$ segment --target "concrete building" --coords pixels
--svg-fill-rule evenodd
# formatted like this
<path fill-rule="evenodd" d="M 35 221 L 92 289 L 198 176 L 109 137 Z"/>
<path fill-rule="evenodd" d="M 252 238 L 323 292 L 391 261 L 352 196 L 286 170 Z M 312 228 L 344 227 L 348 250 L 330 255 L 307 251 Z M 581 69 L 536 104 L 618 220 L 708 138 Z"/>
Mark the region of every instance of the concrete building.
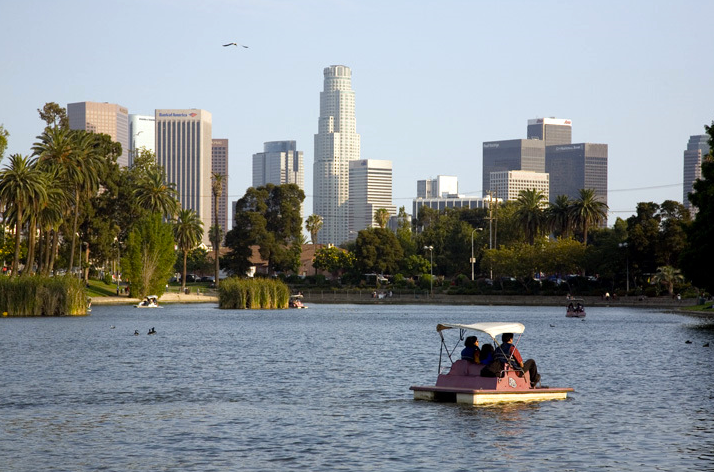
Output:
<path fill-rule="evenodd" d="M 392 162 L 387 160 L 366 160 L 349 161 L 349 240 L 355 239 L 359 231 L 367 228 L 378 227 L 374 217 L 376 211 L 382 207 L 389 212 L 390 217 L 396 215 L 396 209 L 392 201 Z"/>
<path fill-rule="evenodd" d="M 458 178 L 455 176 L 438 175 L 436 179 L 417 180 L 417 198 L 426 198 L 445 197 L 451 195 L 458 195 Z"/>
<path fill-rule="evenodd" d="M 487 195 L 491 189 L 490 182 L 491 173 L 504 171 L 519 170 L 543 173 L 545 169 L 545 141 L 538 139 L 515 139 L 511 140 L 483 142 L 483 157 L 482 182 L 483 196 Z"/>
<path fill-rule="evenodd" d="M 692 135 L 688 141 L 687 148 L 684 152 L 683 159 L 683 205 L 693 214 L 696 212 L 697 208 L 691 205 L 688 195 L 693 192 L 693 185 L 696 180 L 701 178 L 701 166 L 703 158 L 709 154 L 710 150 L 708 142 L 709 135 Z"/>
<path fill-rule="evenodd" d="M 155 154 L 156 151 L 155 146 L 155 115 L 150 115 L 129 114 L 129 129 L 130 145 L 128 159 L 128 166 L 132 165 L 137 152 L 143 148 Z"/>
<path fill-rule="evenodd" d="M 545 197 L 543 207 L 547 206 L 549 195 L 549 174 L 526 171 L 514 170 L 512 171 L 506 171 L 492 172 L 490 176 L 490 186 L 491 190 L 497 197 L 508 201 L 517 200 L 519 194 L 522 190 L 533 189 L 543 192 Z"/>
<path fill-rule="evenodd" d="M 423 207 L 427 207 L 439 211 L 443 211 L 448 208 L 453 209 L 460 209 L 464 208 L 471 209 L 476 209 L 478 208 L 485 209 L 489 208 L 489 202 L 494 205 L 503 201 L 501 198 L 492 198 L 490 201 L 488 198 L 459 196 L 446 198 L 441 197 L 413 199 L 413 203 L 412 214 L 414 218 L 418 218 L 419 210 Z"/>
<path fill-rule="evenodd" d="M 129 152 L 130 146 L 128 109 L 116 104 L 92 102 L 84 102 L 68 103 L 67 108 L 67 113 L 70 129 L 84 130 L 90 132 L 108 134 L 113 141 L 122 144 L 122 154 L 118 157 L 117 162 L 122 168 L 129 165 Z"/>
<path fill-rule="evenodd" d="M 540 118 L 528 120 L 527 135 L 527 139 L 538 139 L 543 140 L 546 146 L 571 144 L 572 140 L 572 121 L 568 119 L 557 119 L 552 117 L 550 118 Z"/>
<path fill-rule="evenodd" d="M 212 224 L 211 204 L 212 198 L 211 176 L 212 166 L 212 115 L 208 111 L 197 109 L 156 109 L 155 113 L 156 127 L 156 153 L 157 163 L 165 168 L 167 181 L 174 183 L 178 192 L 180 204 L 183 209 L 193 209 L 204 223 L 204 233 L 203 242 L 210 247 L 209 230 Z"/>
<path fill-rule="evenodd" d="M 297 184 L 304 192 L 304 175 L 303 152 L 296 149 L 296 141 L 275 141 L 271 142 L 264 142 L 264 152 L 253 154 L 253 169 L 252 186 L 257 187 L 264 186 L 269 183 L 277 185 L 288 184 Z"/>
<path fill-rule="evenodd" d="M 355 104 L 355 94 L 351 86 L 351 69 L 342 65 L 333 65 L 324 69 L 324 89 L 320 94 L 320 115 L 318 121 L 318 132 L 314 137 L 313 194 L 313 213 L 321 216 L 323 220 L 323 227 L 318 236 L 318 243 L 338 245 L 349 239 L 349 162 L 360 158 L 360 135 L 356 133 Z"/>
<path fill-rule="evenodd" d="M 550 146 L 546 147 L 546 163 L 545 170 L 550 176 L 550 200 L 552 204 L 559 195 L 565 195 L 572 199 L 578 199 L 580 189 L 594 189 L 595 193 L 599 200 L 607 204 L 608 178 L 608 144 L 580 143 L 576 144 Z"/>
<path fill-rule="evenodd" d="M 222 193 L 218 201 L 218 223 L 221 229 L 223 236 L 229 230 L 227 209 L 228 205 L 228 178 L 229 174 L 228 169 L 228 139 L 212 139 L 212 151 L 211 149 L 212 174 L 217 174 L 223 177 Z M 213 215 L 215 210 L 214 198 L 211 198 L 211 215 Z"/>

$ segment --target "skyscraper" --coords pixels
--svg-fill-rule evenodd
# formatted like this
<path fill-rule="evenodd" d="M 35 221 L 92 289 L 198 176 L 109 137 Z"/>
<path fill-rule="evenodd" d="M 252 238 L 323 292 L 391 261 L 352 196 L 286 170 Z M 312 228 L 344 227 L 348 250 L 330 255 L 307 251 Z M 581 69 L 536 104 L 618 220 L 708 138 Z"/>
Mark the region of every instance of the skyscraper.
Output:
<path fill-rule="evenodd" d="M 128 109 L 116 104 L 92 102 L 77 102 L 67 104 L 67 112 L 70 128 L 109 135 L 113 141 L 121 144 L 122 148 L 122 154 L 118 157 L 117 162 L 120 166 L 125 167 L 129 164 L 128 158 L 130 146 L 129 137 L 129 128 Z"/>
<path fill-rule="evenodd" d="M 450 195 L 458 195 L 458 178 L 455 176 L 438 175 L 436 179 L 417 180 L 417 198 L 429 198 L 444 197 Z"/>
<path fill-rule="evenodd" d="M 304 191 L 304 175 L 303 152 L 296 149 L 296 141 L 275 141 L 264 143 L 264 152 L 253 154 L 253 172 L 252 187 L 259 187 L 270 183 L 277 185 L 288 184 L 295 184 Z"/>
<path fill-rule="evenodd" d="M 368 228 L 377 227 L 374 217 L 376 210 L 383 208 L 388 211 L 390 216 L 396 215 L 396 209 L 392 201 L 392 162 L 387 160 L 357 160 L 349 162 L 349 206 L 350 210 L 349 225 L 349 239 L 355 239 L 359 231 Z"/>
<path fill-rule="evenodd" d="M 523 190 L 528 190 L 532 189 L 541 191 L 545 198 L 543 202 L 543 206 L 547 206 L 549 194 L 549 174 L 529 171 L 511 170 L 513 171 L 504 171 L 492 172 L 490 178 L 490 187 L 497 197 L 507 201 L 517 200 L 519 193 Z"/>
<path fill-rule="evenodd" d="M 218 199 L 218 223 L 224 236 L 228 230 L 227 219 L 228 191 L 228 139 L 212 139 L 212 174 L 218 174 L 223 176 L 222 194 Z M 213 215 L 215 210 L 214 200 L 211 197 L 211 215 Z"/>
<path fill-rule="evenodd" d="M 696 207 L 692 207 L 687 194 L 693 192 L 693 185 L 695 181 L 701 177 L 701 166 L 703 158 L 709 153 L 708 135 L 694 135 L 690 137 L 687 148 L 684 152 L 683 171 L 683 205 L 693 213 L 696 211 Z"/>
<path fill-rule="evenodd" d="M 342 65 L 333 65 L 324 69 L 324 89 L 320 94 L 320 115 L 318 121 L 318 132 L 315 136 L 313 175 L 313 213 L 322 216 L 323 226 L 318 236 L 318 243 L 323 244 L 330 243 L 339 244 L 349 239 L 349 161 L 360 159 L 360 136 L 356 132 L 355 107 L 355 94 L 351 87 L 351 69 Z"/>
<path fill-rule="evenodd" d="M 155 116 L 149 115 L 129 114 L 129 131 L 130 143 L 128 165 L 132 165 L 137 152 L 144 148 L 155 153 Z"/>
<path fill-rule="evenodd" d="M 600 201 L 607 203 L 607 188 L 608 144 L 579 143 L 567 145 L 546 147 L 546 171 L 550 176 L 550 203 L 554 202 L 559 195 L 565 195 L 572 199 L 578 199 L 580 189 L 593 189 L 596 195 Z"/>
<path fill-rule="evenodd" d="M 490 178 L 492 172 L 520 170 L 545 173 L 545 141 L 538 139 L 514 139 L 510 140 L 483 142 L 483 158 L 482 181 L 483 196 L 486 196 L 491 189 Z"/>
<path fill-rule="evenodd" d="M 553 117 L 549 118 L 540 118 L 528 120 L 527 135 L 527 139 L 539 139 L 544 141 L 546 146 L 562 144 L 570 144 L 572 141 L 572 121 L 568 119 L 557 119 Z"/>
<path fill-rule="evenodd" d="M 209 231 L 212 224 L 211 205 L 212 196 L 211 183 L 212 155 L 212 116 L 208 111 L 197 109 L 156 109 L 155 113 L 156 127 L 156 153 L 157 163 L 165 168 L 167 181 L 176 184 L 180 202 L 182 209 L 193 209 L 204 223 L 204 233 L 203 242 L 210 246 Z"/>

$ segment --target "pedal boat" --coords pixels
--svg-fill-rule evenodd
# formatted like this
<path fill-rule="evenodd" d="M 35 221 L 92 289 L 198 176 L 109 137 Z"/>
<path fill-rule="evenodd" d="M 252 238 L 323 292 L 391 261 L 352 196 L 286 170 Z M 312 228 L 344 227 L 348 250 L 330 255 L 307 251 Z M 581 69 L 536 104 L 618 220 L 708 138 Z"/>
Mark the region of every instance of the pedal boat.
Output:
<path fill-rule="evenodd" d="M 574 388 L 554 388 L 538 386 L 531 388 L 529 373 L 516 370 L 507 364 L 502 371 L 500 377 L 482 377 L 481 372 L 484 365 L 460 359 L 460 349 L 458 360 L 452 362 L 452 356 L 465 337 L 466 332 L 473 331 L 487 335 L 492 341 L 495 349 L 500 349 L 495 337 L 506 332 L 517 334 L 519 340 L 525 328 L 523 324 L 510 322 L 486 322 L 473 324 L 437 324 L 437 330 L 441 339 L 441 346 L 439 364 L 439 372 L 435 386 L 411 386 L 415 400 L 425 400 L 441 402 L 454 402 L 459 404 L 476 405 L 512 402 L 522 402 L 566 399 L 569 392 L 573 392 Z M 451 352 L 447 347 L 443 332 L 451 329 L 459 329 L 459 338 Z M 442 358 L 445 352 L 451 363 L 449 367 L 442 370 Z"/>
<path fill-rule="evenodd" d="M 296 295 L 290 295 L 289 300 L 289 308 L 302 309 L 306 309 L 309 307 L 305 305 L 302 302 L 303 295 L 302 294 L 298 294 Z"/>
<path fill-rule="evenodd" d="M 158 303 L 158 297 L 155 295 L 149 295 L 142 301 L 138 304 L 134 306 L 137 308 L 161 308 Z"/>
<path fill-rule="evenodd" d="M 570 299 L 568 304 L 566 307 L 566 317 L 573 318 L 585 318 L 586 314 L 584 306 L 584 299 Z"/>

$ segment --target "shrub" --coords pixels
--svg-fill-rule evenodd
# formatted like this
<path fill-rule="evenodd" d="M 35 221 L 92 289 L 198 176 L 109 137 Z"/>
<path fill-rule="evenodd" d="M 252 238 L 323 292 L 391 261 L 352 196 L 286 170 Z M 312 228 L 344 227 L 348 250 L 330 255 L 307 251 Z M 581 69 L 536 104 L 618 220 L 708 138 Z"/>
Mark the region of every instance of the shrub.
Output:
<path fill-rule="evenodd" d="M 87 315 L 87 302 L 86 289 L 82 280 L 74 277 L 53 277 L 31 276 L 15 278 L 0 277 L 0 310 L 8 316 L 49 316 L 72 315 Z"/>
<path fill-rule="evenodd" d="M 241 279 L 237 277 L 232 277 L 222 281 L 219 287 L 219 308 L 228 309 L 280 309 L 287 308 L 290 294 L 288 286 L 282 281 L 275 279 Z"/>

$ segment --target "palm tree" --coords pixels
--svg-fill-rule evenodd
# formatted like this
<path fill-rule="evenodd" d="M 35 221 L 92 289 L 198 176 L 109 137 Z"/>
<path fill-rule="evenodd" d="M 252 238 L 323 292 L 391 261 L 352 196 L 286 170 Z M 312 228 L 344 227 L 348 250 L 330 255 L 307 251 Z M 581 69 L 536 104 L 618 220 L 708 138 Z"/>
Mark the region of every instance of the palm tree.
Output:
<path fill-rule="evenodd" d="M 311 242 L 314 246 L 317 241 L 317 236 L 323 225 L 323 220 L 321 216 L 316 214 L 312 214 L 306 218 L 305 225 L 306 230 L 310 233 L 311 238 Z"/>
<path fill-rule="evenodd" d="M 545 220 L 545 214 L 543 208 L 546 203 L 546 198 L 542 191 L 535 189 L 526 189 L 520 191 L 516 201 L 516 206 L 515 215 L 516 219 L 523 228 L 528 242 L 531 246 L 535 241 L 535 237 L 541 233 Z"/>
<path fill-rule="evenodd" d="M 670 266 L 663 266 L 657 268 L 657 272 L 655 273 L 652 279 L 656 284 L 663 284 L 667 286 L 668 292 L 671 297 L 673 295 L 674 287 L 674 283 L 681 283 L 684 281 L 684 277 L 681 273 L 681 270 L 675 268 Z"/>
<path fill-rule="evenodd" d="M 374 218 L 375 222 L 379 227 L 383 229 L 386 227 L 390 217 L 388 210 L 384 208 L 380 208 L 375 211 Z"/>
<path fill-rule="evenodd" d="M 68 195 L 63 189 L 54 186 L 47 188 L 47 198 L 44 203 L 38 210 L 38 224 L 44 239 L 44 244 L 43 257 L 41 263 L 41 273 L 48 276 L 52 271 L 59 241 L 59 228 L 64 220 L 64 210 L 68 205 Z M 58 177 L 57 172 L 46 175 L 49 182 L 55 181 Z"/>
<path fill-rule="evenodd" d="M 37 165 L 37 160 L 17 154 L 12 154 L 9 163 L 0 173 L 0 202 L 15 211 L 15 251 L 12 269 L 12 277 L 16 276 L 19 268 L 21 231 L 23 222 L 23 214 L 26 209 L 30 208 L 33 203 L 47 198 L 45 183 L 42 172 Z"/>
<path fill-rule="evenodd" d="M 212 173 L 212 187 L 215 231 L 213 243 L 214 247 L 215 273 L 215 285 L 217 289 L 219 285 L 219 274 L 220 270 L 219 255 L 220 242 L 222 238 L 221 229 L 218 223 L 219 200 L 223 192 L 224 180 L 224 175 L 217 173 Z"/>
<path fill-rule="evenodd" d="M 181 291 L 185 292 L 185 286 L 187 267 L 187 257 L 189 252 L 199 244 L 203 236 L 203 223 L 194 210 L 190 209 L 183 209 L 179 211 L 173 226 L 174 235 L 178 248 L 183 252 L 183 261 L 182 284 Z"/>
<path fill-rule="evenodd" d="M 572 202 L 566 195 L 558 195 L 556 198 L 554 203 L 549 204 L 549 206 L 546 210 L 546 223 L 549 229 L 556 236 L 567 238 L 571 234 L 572 220 L 570 215 Z"/>
<path fill-rule="evenodd" d="M 607 217 L 608 205 L 597 198 L 594 189 L 581 189 L 579 192 L 579 198 L 572 203 L 571 212 L 571 217 L 573 221 L 583 232 L 583 243 L 587 246 L 588 227 L 599 224 Z"/>
<path fill-rule="evenodd" d="M 158 168 L 148 169 L 144 176 L 140 179 L 134 191 L 135 196 L 139 205 L 153 213 L 160 213 L 162 216 L 171 218 L 177 213 L 179 206 L 177 200 L 176 184 L 172 183 L 165 183 L 164 174 L 162 170 Z"/>

